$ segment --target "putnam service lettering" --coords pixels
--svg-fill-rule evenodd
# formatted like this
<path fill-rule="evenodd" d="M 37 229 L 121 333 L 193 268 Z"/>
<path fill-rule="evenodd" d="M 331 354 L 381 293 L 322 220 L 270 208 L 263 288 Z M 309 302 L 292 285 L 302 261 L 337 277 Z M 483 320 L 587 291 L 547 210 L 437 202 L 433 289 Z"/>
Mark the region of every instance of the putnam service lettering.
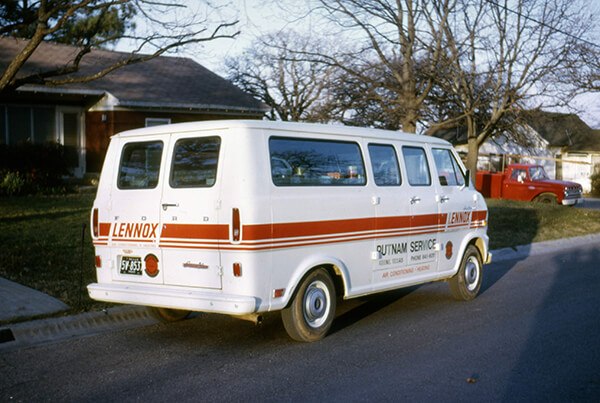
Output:
<path fill-rule="evenodd" d="M 159 223 L 119 223 L 121 224 L 114 223 L 112 231 L 112 237 L 117 238 L 156 238 L 157 236 L 156 231 L 158 227 Z"/>
<path fill-rule="evenodd" d="M 392 255 L 403 254 L 407 252 L 407 243 L 405 242 L 403 243 L 399 243 L 387 244 L 377 245 L 377 251 L 382 255 L 380 256 Z"/>
<path fill-rule="evenodd" d="M 432 239 L 422 240 L 416 241 L 412 241 L 410 244 L 410 251 L 411 253 L 424 251 L 435 250 L 436 240 L 435 238 Z"/>

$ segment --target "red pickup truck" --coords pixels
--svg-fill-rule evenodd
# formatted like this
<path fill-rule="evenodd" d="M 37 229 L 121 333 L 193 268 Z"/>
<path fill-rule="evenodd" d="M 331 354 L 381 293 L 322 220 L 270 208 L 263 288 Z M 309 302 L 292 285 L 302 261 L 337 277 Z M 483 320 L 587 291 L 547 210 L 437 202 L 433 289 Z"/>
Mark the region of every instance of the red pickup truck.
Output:
<path fill-rule="evenodd" d="M 505 172 L 495 173 L 484 171 L 478 171 L 476 177 L 476 187 L 484 197 L 499 198 L 526 201 L 534 201 L 546 203 L 555 203 L 571 206 L 583 202 L 581 185 L 573 182 L 549 179 L 543 167 L 539 165 L 519 164 L 507 165 Z"/>

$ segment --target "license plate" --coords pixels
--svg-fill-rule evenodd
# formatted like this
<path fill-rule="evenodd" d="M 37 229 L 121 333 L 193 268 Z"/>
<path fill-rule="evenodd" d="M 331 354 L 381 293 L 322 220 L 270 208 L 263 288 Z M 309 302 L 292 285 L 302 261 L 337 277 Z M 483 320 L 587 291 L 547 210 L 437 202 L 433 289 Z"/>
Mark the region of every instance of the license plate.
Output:
<path fill-rule="evenodd" d="M 124 256 L 121 258 L 120 269 L 120 273 L 123 274 L 138 275 L 142 275 L 142 266 L 141 257 L 136 257 Z"/>

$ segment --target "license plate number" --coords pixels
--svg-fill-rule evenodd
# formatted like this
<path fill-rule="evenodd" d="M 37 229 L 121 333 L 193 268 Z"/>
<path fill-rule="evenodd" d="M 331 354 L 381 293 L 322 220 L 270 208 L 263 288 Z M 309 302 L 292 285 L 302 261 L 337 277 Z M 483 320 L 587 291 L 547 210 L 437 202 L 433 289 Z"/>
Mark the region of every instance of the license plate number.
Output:
<path fill-rule="evenodd" d="M 134 257 L 124 256 L 121 258 L 120 269 L 120 273 L 123 274 L 138 275 L 142 275 L 142 263 L 140 257 Z"/>

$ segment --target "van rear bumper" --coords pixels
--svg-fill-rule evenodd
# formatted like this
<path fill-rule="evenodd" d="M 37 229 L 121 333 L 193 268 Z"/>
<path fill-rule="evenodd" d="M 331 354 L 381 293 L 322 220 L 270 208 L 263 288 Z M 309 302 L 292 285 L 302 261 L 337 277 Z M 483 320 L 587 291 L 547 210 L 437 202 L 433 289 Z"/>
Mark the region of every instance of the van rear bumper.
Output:
<path fill-rule="evenodd" d="M 172 287 L 161 285 L 156 286 L 133 284 L 106 284 L 92 283 L 87 286 L 90 297 L 95 300 L 110 302 L 159 307 L 205 312 L 219 313 L 233 315 L 242 315 L 256 312 L 258 304 L 255 297 L 224 294 L 186 287 Z"/>

